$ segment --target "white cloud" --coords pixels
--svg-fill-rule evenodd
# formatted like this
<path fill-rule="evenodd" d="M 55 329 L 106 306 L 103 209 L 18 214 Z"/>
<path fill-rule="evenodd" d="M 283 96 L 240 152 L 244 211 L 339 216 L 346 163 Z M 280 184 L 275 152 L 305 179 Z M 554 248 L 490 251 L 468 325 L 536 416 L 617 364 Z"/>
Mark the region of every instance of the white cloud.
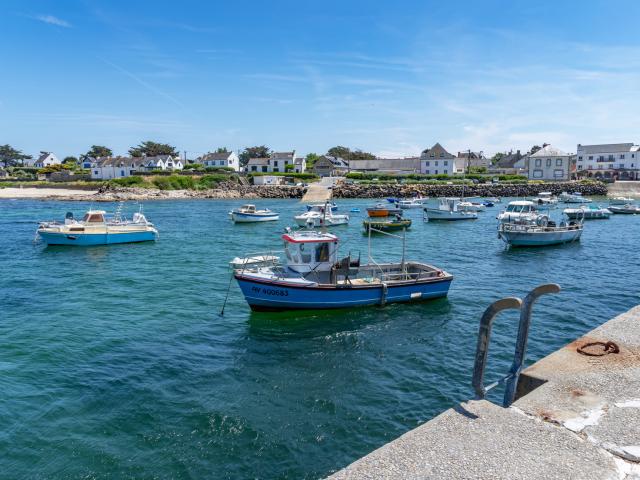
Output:
<path fill-rule="evenodd" d="M 48 24 L 66 28 L 70 28 L 73 26 L 68 22 L 52 15 L 39 15 L 35 17 L 35 19 Z"/>

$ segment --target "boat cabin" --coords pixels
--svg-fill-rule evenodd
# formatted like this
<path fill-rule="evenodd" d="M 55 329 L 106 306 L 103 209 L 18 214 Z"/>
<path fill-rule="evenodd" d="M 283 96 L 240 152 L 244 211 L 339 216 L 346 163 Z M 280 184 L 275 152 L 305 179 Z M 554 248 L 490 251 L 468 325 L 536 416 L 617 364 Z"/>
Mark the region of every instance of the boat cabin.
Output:
<path fill-rule="evenodd" d="M 98 210 L 91 210 L 86 212 L 82 220 L 86 224 L 98 224 L 105 223 L 105 217 L 106 212 Z"/>
<path fill-rule="evenodd" d="M 547 199 L 551 199 L 553 196 L 552 192 L 539 192 L 538 197 L 540 198 Z"/>
<path fill-rule="evenodd" d="M 323 233 L 311 230 L 312 231 L 300 231 L 287 233 L 282 236 L 286 258 L 286 263 L 289 269 L 298 273 L 319 272 L 331 271 L 332 266 L 337 262 L 338 244 L 338 237 L 328 233 Z"/>
<path fill-rule="evenodd" d="M 240 210 L 243 213 L 255 213 L 256 211 L 256 206 L 252 204 L 246 204 L 241 207 Z"/>
<path fill-rule="evenodd" d="M 514 201 L 509 203 L 506 209 L 506 213 L 533 213 L 537 212 L 537 209 L 535 203 L 530 201 Z"/>
<path fill-rule="evenodd" d="M 438 205 L 439 210 L 448 211 L 453 212 L 458 211 L 458 205 L 462 199 L 455 197 L 444 197 L 439 199 L 439 207 Z"/>

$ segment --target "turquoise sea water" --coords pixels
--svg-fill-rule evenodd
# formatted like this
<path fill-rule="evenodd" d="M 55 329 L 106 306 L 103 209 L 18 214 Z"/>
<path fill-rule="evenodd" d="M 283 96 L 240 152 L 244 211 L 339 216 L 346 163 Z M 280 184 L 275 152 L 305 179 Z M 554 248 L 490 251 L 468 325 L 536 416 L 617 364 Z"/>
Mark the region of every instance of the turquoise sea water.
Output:
<path fill-rule="evenodd" d="M 265 200 L 257 203 L 281 212 L 280 222 L 233 226 L 226 213 L 242 201 L 147 201 L 144 211 L 161 232 L 157 243 L 82 248 L 33 245 L 37 220 L 62 219 L 66 210 L 81 215 L 89 205 L 73 202 L 18 200 L 0 202 L 0 443 L 2 478 L 316 478 L 325 476 L 471 395 L 470 379 L 479 318 L 487 304 L 503 296 L 522 296 L 538 283 L 558 282 L 564 290 L 557 296 L 546 296 L 536 305 L 529 344 L 529 364 L 640 301 L 640 261 L 635 246 L 640 235 L 640 216 L 622 216 L 587 222 L 581 243 L 542 249 L 506 250 L 496 233 L 496 207 L 480 215 L 480 220 L 458 224 L 423 223 L 419 209 L 407 213 L 415 222 L 407 236 L 407 257 L 437 265 L 455 274 L 449 298 L 425 303 L 343 311 L 273 314 L 251 313 L 234 283 L 224 317 L 218 315 L 230 280 L 227 262 L 236 255 L 280 248 L 280 233 L 302 206 L 295 200 Z M 505 372 L 513 353 L 517 314 L 507 313 L 496 319 L 487 380 Z M 333 229 L 341 239 L 341 252 L 366 255 L 367 241 L 360 224 L 369 201 L 338 199 L 341 214 L 358 205 L 364 212 L 352 215 L 352 225 Z M 402 244 L 390 238 L 374 238 L 373 251 L 375 259 L 399 259 Z M 113 212 L 116 205 L 99 205 Z"/>

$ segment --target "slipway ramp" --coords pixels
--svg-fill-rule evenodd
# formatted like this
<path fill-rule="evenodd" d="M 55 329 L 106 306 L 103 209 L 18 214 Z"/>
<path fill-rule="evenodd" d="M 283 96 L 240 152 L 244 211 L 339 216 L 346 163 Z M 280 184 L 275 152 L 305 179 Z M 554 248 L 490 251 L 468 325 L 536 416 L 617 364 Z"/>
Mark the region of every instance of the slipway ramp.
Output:
<path fill-rule="evenodd" d="M 328 186 L 320 183 L 314 183 L 309 185 L 306 192 L 303 197 L 301 201 L 304 203 L 322 203 L 332 198 L 332 189 L 328 188 Z"/>

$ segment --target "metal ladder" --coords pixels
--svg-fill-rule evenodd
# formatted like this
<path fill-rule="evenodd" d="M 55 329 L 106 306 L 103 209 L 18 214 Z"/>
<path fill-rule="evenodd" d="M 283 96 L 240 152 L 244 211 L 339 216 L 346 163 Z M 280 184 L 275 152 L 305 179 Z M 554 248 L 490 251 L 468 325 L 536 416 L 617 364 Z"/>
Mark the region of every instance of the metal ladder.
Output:
<path fill-rule="evenodd" d="M 504 408 L 510 406 L 514 401 L 519 378 L 524 364 L 525 358 L 533 305 L 540 296 L 552 293 L 557 293 L 561 290 L 559 284 L 545 284 L 537 287 L 527 294 L 524 300 L 516 297 L 510 297 L 499 300 L 491 304 L 485 311 L 481 318 L 476 351 L 472 385 L 475 391 L 477 399 L 484 399 L 488 391 L 501 384 L 506 383 L 503 401 Z M 520 309 L 520 318 L 513 362 L 508 374 L 486 387 L 483 383 L 493 322 L 496 315 L 506 309 Z"/>

